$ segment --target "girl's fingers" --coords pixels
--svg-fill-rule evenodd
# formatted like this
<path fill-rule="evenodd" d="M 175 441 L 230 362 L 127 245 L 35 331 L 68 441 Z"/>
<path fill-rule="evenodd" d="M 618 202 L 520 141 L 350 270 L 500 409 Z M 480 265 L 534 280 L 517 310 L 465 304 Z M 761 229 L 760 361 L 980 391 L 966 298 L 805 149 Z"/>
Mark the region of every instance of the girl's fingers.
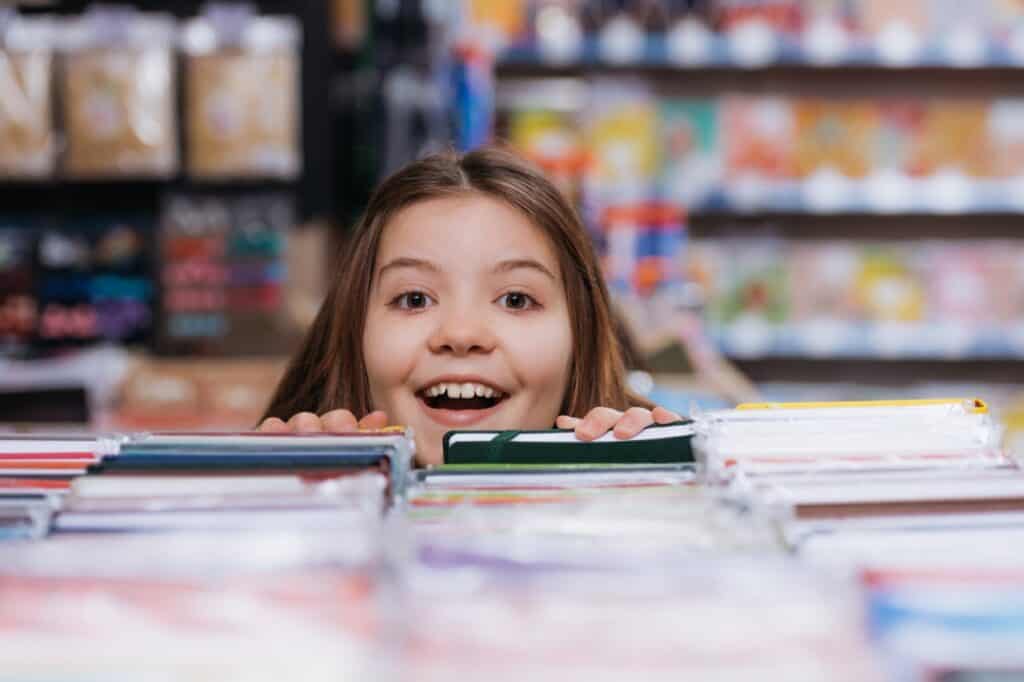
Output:
<path fill-rule="evenodd" d="M 684 420 L 682 416 L 665 408 L 658 406 L 651 413 L 655 423 L 660 424 L 666 424 Z"/>
<path fill-rule="evenodd" d="M 576 436 L 581 440 L 588 441 L 596 439 L 605 434 L 624 414 L 620 411 L 605 407 L 598 407 L 591 410 L 575 427 Z"/>
<path fill-rule="evenodd" d="M 357 430 L 358 426 L 356 418 L 352 412 L 344 409 L 337 409 L 326 413 L 319 418 L 322 425 L 322 429 L 331 432 L 345 432 Z"/>
<path fill-rule="evenodd" d="M 626 411 L 618 421 L 614 425 L 614 434 L 616 438 L 623 439 L 631 438 L 648 426 L 655 422 L 651 411 L 640 407 L 632 407 Z"/>
<path fill-rule="evenodd" d="M 574 429 L 575 427 L 581 420 L 578 418 L 566 415 L 559 415 L 556 420 L 556 427 L 560 429 Z"/>
<path fill-rule="evenodd" d="M 301 412 L 289 418 L 288 425 L 291 430 L 298 433 L 304 433 L 321 432 L 325 429 L 320 417 L 311 412 Z"/>
<path fill-rule="evenodd" d="M 388 425 L 388 418 L 386 413 L 380 410 L 376 410 L 366 415 L 358 422 L 358 427 L 362 429 L 381 429 Z"/>
<path fill-rule="evenodd" d="M 258 428 L 259 432 L 274 433 L 283 433 L 291 431 L 290 427 L 281 419 L 274 417 L 269 417 L 260 424 Z"/>

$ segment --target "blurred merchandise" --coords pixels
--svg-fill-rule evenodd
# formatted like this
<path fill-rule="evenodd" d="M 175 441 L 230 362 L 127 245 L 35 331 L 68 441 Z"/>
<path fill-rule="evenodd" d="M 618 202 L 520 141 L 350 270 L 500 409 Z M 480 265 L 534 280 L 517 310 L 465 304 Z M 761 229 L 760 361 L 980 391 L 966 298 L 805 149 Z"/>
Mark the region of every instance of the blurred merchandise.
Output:
<path fill-rule="evenodd" d="M 174 50 L 176 26 L 171 15 L 143 13 L 127 6 L 94 6 L 83 15 L 66 21 L 59 36 L 65 57 L 61 83 L 61 95 L 64 103 L 67 146 L 64 171 L 73 178 L 164 177 L 177 173 L 178 159 Z"/>
<path fill-rule="evenodd" d="M 52 91 L 56 34 L 54 22 L 48 18 L 28 18 L 17 15 L 11 10 L 0 7 L 0 178 L 21 178 L 46 177 L 52 174 L 57 146 L 53 126 Z"/>
<path fill-rule="evenodd" d="M 331 0 L 330 8 L 331 14 L 332 37 L 335 45 L 343 49 L 354 50 L 363 46 L 369 36 L 369 14 L 371 10 L 370 5 L 366 0 Z"/>
<path fill-rule="evenodd" d="M 0 221 L 0 356 L 18 356 L 27 353 L 37 328 L 39 309 L 35 278 L 34 255 L 35 247 L 34 232 L 30 226 L 31 220 L 10 218 Z"/>
<path fill-rule="evenodd" d="M 249 196 L 229 199 L 212 195 L 175 195 L 166 200 L 161 220 L 161 268 L 163 315 L 157 347 L 162 351 L 179 354 L 282 354 L 291 349 L 298 333 L 285 307 L 285 291 L 288 233 L 294 225 L 294 210 L 291 198 L 286 195 Z"/>
<path fill-rule="evenodd" d="M 793 241 L 728 238 L 698 240 L 689 252 L 689 270 L 706 291 L 708 318 L 713 333 L 730 353 L 746 356 L 775 355 L 922 357 L 944 358 L 1017 357 L 1024 353 L 1021 321 L 1023 314 L 1020 270 L 1024 257 L 1017 242 L 996 240 L 922 241 Z"/>
<path fill-rule="evenodd" d="M 38 237 L 36 287 L 38 293 L 39 317 L 35 341 L 39 351 L 98 342 L 138 344 L 148 341 L 154 324 L 156 295 L 151 252 L 148 243 L 154 232 L 147 216 L 95 216 L 55 226 L 45 226 Z"/>
<path fill-rule="evenodd" d="M 186 54 L 186 115 L 188 151 L 188 171 L 192 177 L 210 179 L 261 177 L 294 178 L 301 170 L 300 151 L 299 50 L 302 30 L 294 19 L 282 16 L 256 16 L 249 5 L 212 4 L 201 17 L 188 20 L 183 29 L 183 48 Z"/>
<path fill-rule="evenodd" d="M 590 195 L 583 203 L 585 217 L 594 221 L 591 205 L 657 195 L 700 212 L 731 210 L 742 213 L 766 210 L 820 213 L 854 212 L 875 213 L 909 212 L 962 213 L 974 211 L 1021 211 L 1016 189 L 1024 176 L 1019 139 L 1024 139 L 1016 113 L 1023 105 L 1016 99 L 875 98 L 871 99 L 793 97 L 729 94 L 714 98 L 657 97 L 639 83 L 596 78 L 572 83 L 585 91 L 570 100 L 564 95 L 544 95 L 541 80 L 504 82 L 502 125 L 514 146 L 549 171 L 562 187 L 575 182 L 566 169 L 575 169 Z M 538 91 L 531 98 L 512 97 L 532 87 Z M 582 126 L 589 132 L 579 142 L 574 132 Z"/>
<path fill-rule="evenodd" d="M 527 10 L 532 18 L 528 35 L 519 38 L 514 31 L 503 34 L 509 43 L 501 58 L 513 64 L 534 63 L 557 65 L 574 62 L 620 65 L 635 63 L 677 67 L 730 66 L 753 68 L 790 63 L 824 66 L 870 64 L 888 67 L 931 65 L 959 68 L 989 65 L 1020 65 L 1023 59 L 1021 25 L 1024 14 L 1017 3 L 1001 1 L 958 3 L 947 0 L 903 0 L 894 3 L 883 0 L 634 0 L 627 2 L 588 2 L 577 0 L 517 0 L 506 13 Z"/>

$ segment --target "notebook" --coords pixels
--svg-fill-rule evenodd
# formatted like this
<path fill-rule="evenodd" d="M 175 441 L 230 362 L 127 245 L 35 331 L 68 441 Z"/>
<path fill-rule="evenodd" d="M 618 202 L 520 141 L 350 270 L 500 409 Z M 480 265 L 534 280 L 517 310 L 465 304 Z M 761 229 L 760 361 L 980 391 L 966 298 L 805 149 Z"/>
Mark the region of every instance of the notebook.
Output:
<path fill-rule="evenodd" d="M 593 441 L 582 441 L 570 430 L 508 431 L 449 431 L 444 438 L 444 465 L 525 466 L 534 467 L 540 465 L 608 465 L 693 462 L 693 455 L 690 444 L 695 432 L 692 422 L 685 421 L 666 425 L 649 426 L 631 439 L 618 439 L 611 432 Z"/>

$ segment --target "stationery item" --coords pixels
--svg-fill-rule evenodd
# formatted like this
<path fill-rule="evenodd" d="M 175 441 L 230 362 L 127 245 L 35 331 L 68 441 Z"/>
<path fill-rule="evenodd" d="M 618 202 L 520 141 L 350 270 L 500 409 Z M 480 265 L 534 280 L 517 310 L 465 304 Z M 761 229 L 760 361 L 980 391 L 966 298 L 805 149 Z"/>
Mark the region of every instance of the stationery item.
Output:
<path fill-rule="evenodd" d="M 697 448 L 709 471 L 716 475 L 727 475 L 738 472 L 753 474 L 830 470 L 969 468 L 999 467 L 1012 464 L 1000 446 L 1000 429 L 993 421 L 984 401 L 973 399 L 931 399 L 927 400 L 821 403 L 770 403 L 741 405 L 737 409 L 709 413 L 698 420 Z"/>
<path fill-rule="evenodd" d="M 753 498 L 763 503 L 782 508 L 798 520 L 817 520 L 914 515 L 919 516 L 937 514 L 974 514 L 994 512 L 1024 512 L 1024 472 L 1016 469 L 978 471 L 930 472 L 931 474 L 888 472 L 885 476 L 859 475 L 855 473 L 814 476 L 772 476 L 756 481 L 753 486 Z"/>
<path fill-rule="evenodd" d="M 507 464 L 528 465 L 551 464 L 603 464 L 676 463 L 694 461 L 689 442 L 694 434 L 694 426 L 687 421 L 674 424 L 649 426 L 632 439 L 622 440 L 609 433 L 594 441 L 586 442 L 579 440 L 573 432 L 560 430 L 483 432 L 477 431 L 449 431 L 444 438 L 444 464 Z"/>
<path fill-rule="evenodd" d="M 159 475 L 90 476 L 76 480 L 71 492 L 63 501 L 53 525 L 55 531 L 74 532 L 177 530 L 263 530 L 271 528 L 342 529 L 358 526 L 379 518 L 383 511 L 388 480 L 383 474 L 367 472 L 319 481 L 310 481 L 298 476 Z"/>
<path fill-rule="evenodd" d="M 262 177 L 293 178 L 301 171 L 300 134 L 299 60 L 300 26 L 292 17 L 253 16 L 249 5 L 220 3 L 210 6 L 203 15 L 188 21 L 183 31 L 187 80 L 186 95 L 188 139 L 188 170 L 193 177 L 211 179 Z"/>
<path fill-rule="evenodd" d="M 37 539 L 44 536 L 48 532 L 55 505 L 52 498 L 45 497 L 36 499 L 29 499 L 7 498 L 0 496 L 0 542 L 11 540 Z"/>
<path fill-rule="evenodd" d="M 121 444 L 116 455 L 106 459 L 93 470 L 100 475 L 260 474 L 265 475 L 287 473 L 322 478 L 328 478 L 355 471 L 377 470 L 389 478 L 391 497 L 401 496 L 412 459 L 414 446 L 410 435 L 400 428 L 386 430 L 333 434 L 272 434 L 264 433 L 214 434 L 158 433 L 133 435 Z"/>
<path fill-rule="evenodd" d="M 50 176 L 53 172 L 56 146 L 56 137 L 52 122 L 52 96 L 53 52 L 56 38 L 54 22 L 47 18 L 23 17 L 3 9 L 0 13 L 0 177 L 13 178 L 37 178 Z"/>
<path fill-rule="evenodd" d="M 96 6 L 66 24 L 61 32 L 66 54 L 61 84 L 64 102 L 68 142 L 65 169 L 68 175 L 77 178 L 98 178 L 130 175 L 134 177 L 167 177 L 177 170 L 177 126 L 175 116 L 174 60 L 175 22 L 170 15 L 139 12 L 130 8 L 111 6 Z"/>

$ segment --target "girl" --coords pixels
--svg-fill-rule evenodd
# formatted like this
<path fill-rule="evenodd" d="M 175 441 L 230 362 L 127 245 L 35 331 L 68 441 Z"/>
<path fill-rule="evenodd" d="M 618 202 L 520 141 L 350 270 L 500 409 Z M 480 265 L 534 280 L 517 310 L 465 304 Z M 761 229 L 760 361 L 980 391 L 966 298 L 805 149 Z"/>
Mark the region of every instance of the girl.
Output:
<path fill-rule="evenodd" d="M 397 423 L 413 427 L 419 464 L 441 463 L 443 434 L 450 429 L 574 429 L 579 439 L 592 440 L 613 429 L 616 437 L 630 438 L 652 423 L 668 423 L 681 418 L 630 393 L 624 385 L 624 368 L 606 290 L 590 241 L 574 209 L 546 177 L 507 152 L 486 148 L 463 156 L 437 155 L 415 162 L 390 177 L 376 190 L 343 255 L 338 276 L 311 329 L 277 389 L 259 429 L 272 432 L 342 431 Z"/>

